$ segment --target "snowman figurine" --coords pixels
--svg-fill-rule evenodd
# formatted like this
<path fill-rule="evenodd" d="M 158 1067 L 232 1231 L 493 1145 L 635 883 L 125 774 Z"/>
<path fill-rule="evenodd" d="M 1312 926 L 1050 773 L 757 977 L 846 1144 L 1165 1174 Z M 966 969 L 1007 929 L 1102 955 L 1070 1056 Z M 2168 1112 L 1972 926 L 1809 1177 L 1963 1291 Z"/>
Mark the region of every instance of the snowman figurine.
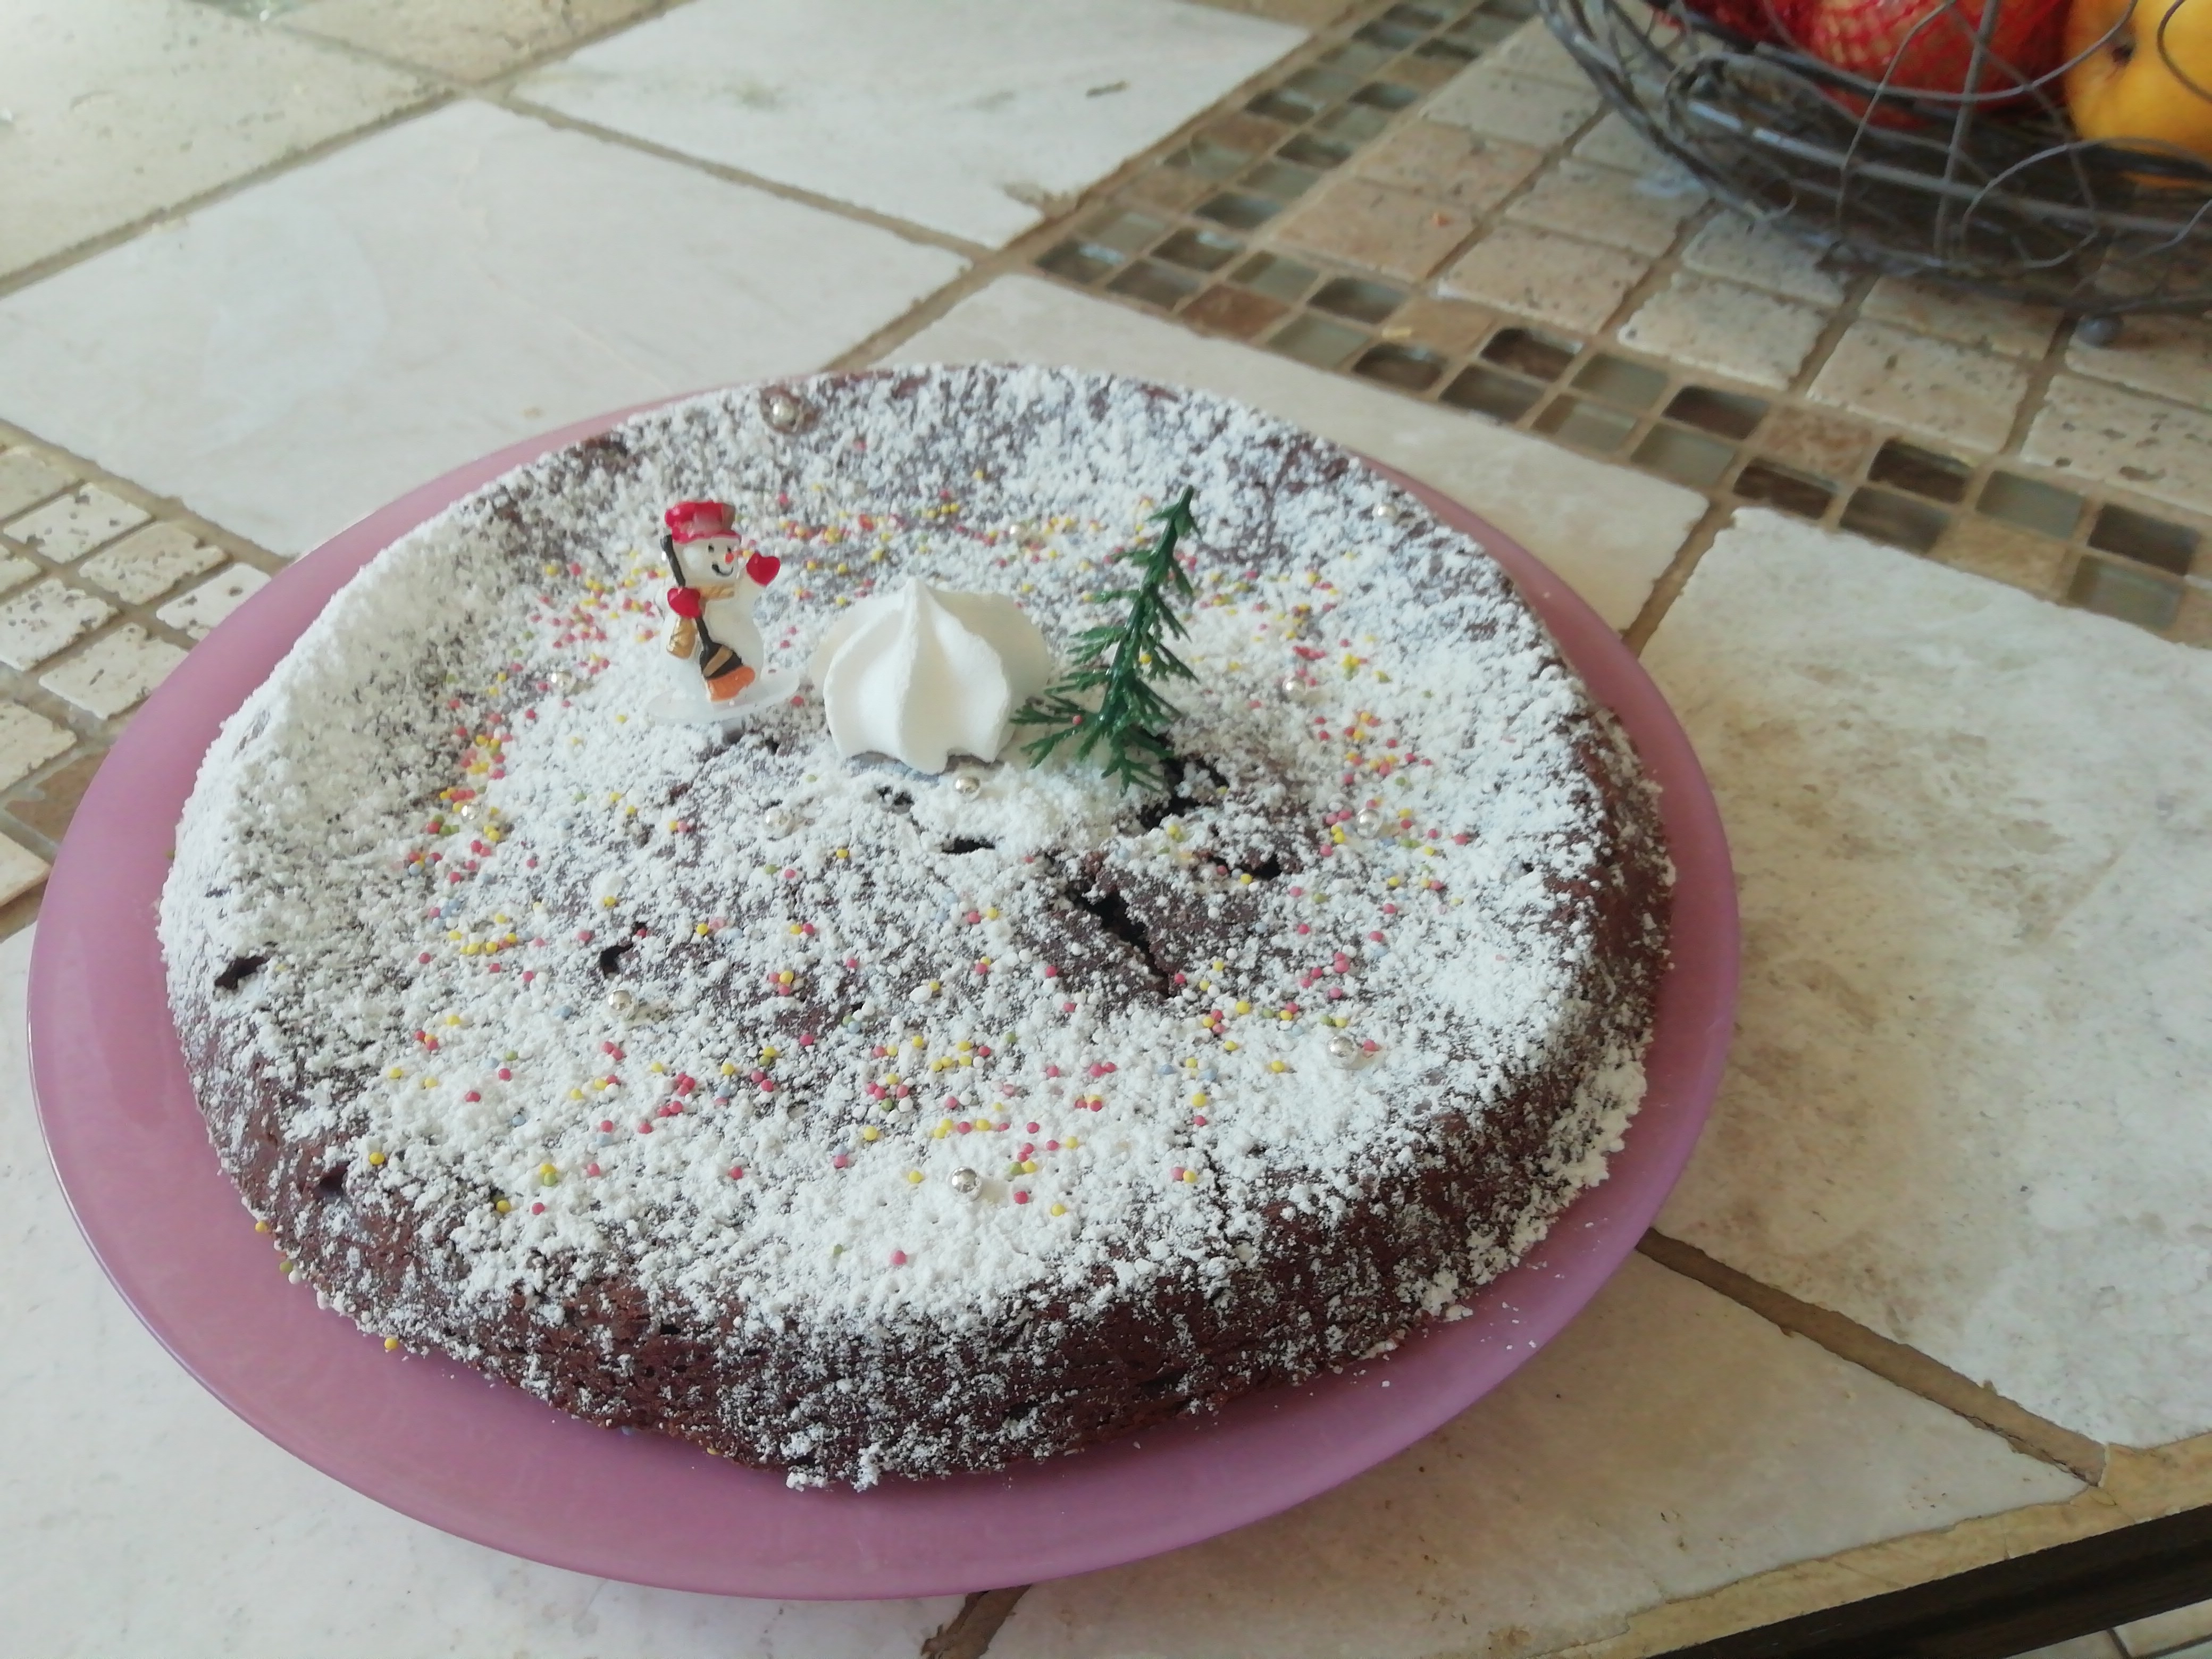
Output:
<path fill-rule="evenodd" d="M 759 597 L 781 568 L 777 557 L 744 550 L 732 526 L 733 510 L 726 502 L 687 500 L 665 511 L 663 545 L 675 583 L 665 597 L 673 618 L 666 636 L 666 649 L 676 667 L 677 686 L 672 696 L 659 700 L 650 711 L 658 719 L 678 721 L 720 720 L 774 699 L 791 676 L 762 678 L 766 647 L 751 616 Z"/>

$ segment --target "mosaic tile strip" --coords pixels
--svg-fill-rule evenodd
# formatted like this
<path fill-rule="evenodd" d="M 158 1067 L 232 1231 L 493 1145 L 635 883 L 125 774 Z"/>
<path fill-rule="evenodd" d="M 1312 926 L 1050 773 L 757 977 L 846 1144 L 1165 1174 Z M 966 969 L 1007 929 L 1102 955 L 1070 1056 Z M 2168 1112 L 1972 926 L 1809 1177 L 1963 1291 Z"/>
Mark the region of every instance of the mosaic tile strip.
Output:
<path fill-rule="evenodd" d="M 0 923 L 10 930 L 23 919 L 14 912 L 40 884 L 79 800 L 128 714 L 173 668 L 197 639 L 283 562 L 146 493 L 0 423 Z"/>
<path fill-rule="evenodd" d="M 2157 319 L 2132 353 L 2081 347 L 2060 319 L 1825 267 L 1792 240 L 1714 209 L 1613 116 L 1604 114 L 1525 0 L 1406 0 L 1364 9 L 1316 39 L 1236 108 L 1217 112 L 1039 246 L 1033 262 L 1046 275 L 1296 359 L 1510 425 L 1704 491 L 1718 504 L 1758 503 L 1875 538 L 2192 643 L 2212 643 L 2212 559 L 2199 558 L 2212 521 L 2113 479 L 2031 464 L 2021 451 L 2057 367 L 2130 385 L 2131 400 L 2212 398 L 2212 325 Z"/>

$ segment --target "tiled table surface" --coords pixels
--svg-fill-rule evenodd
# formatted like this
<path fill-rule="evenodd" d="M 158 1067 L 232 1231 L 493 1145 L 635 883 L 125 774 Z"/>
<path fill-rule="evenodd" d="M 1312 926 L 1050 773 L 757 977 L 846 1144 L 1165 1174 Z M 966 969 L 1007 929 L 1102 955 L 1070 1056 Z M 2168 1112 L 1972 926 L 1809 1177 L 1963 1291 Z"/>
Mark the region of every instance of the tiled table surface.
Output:
<path fill-rule="evenodd" d="M 120 722 L 201 636 L 288 558 L 416 481 L 566 419 L 718 381 L 878 361 L 1014 357 L 1144 374 L 1242 397 L 1410 471 L 1487 514 L 1555 566 L 1642 652 L 1696 738 L 1728 817 L 1742 879 L 1747 963 L 1738 1049 L 1712 1129 L 1654 1239 L 1577 1324 L 1498 1394 L 1394 1462 L 1284 1516 L 1170 1557 L 1027 1591 L 989 1643 L 992 1654 L 1642 1656 L 2212 1499 L 2212 1253 L 2203 1231 L 2212 905 L 2212 655 L 2195 549 L 2212 509 L 2212 331 L 2166 322 L 2092 352 L 2059 320 L 1823 269 L 1771 234 L 1722 217 L 1640 149 L 1509 3 L 1143 0 L 0 0 L 0 786 L 1 1203 L 14 1271 L 0 1277 L 0 1392 L 18 1429 L 0 1463 L 0 1605 L 12 1653 L 914 1654 L 959 1604 L 774 1605 L 641 1591 L 506 1559 L 399 1519 L 300 1467 L 229 1419 L 151 1345 L 96 1273 L 42 1164 L 22 1073 L 21 990 L 44 865 Z M 2212 1636 L 2201 1613 L 2121 1632 L 2136 1659 Z M 1001 1599 L 932 1650 L 980 1652 Z M 1820 1309 L 1817 1344 L 1769 1319 Z"/>

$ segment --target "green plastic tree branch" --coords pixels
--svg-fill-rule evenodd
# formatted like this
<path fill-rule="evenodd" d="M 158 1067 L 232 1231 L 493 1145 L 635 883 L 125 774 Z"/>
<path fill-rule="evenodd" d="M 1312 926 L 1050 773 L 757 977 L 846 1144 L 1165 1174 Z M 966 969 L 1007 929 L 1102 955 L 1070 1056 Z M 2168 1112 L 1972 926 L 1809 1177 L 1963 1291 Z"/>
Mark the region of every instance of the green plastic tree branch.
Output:
<path fill-rule="evenodd" d="M 1183 712 L 1158 691 L 1152 682 L 1170 678 L 1195 680 L 1194 672 L 1167 645 L 1167 637 L 1185 638 L 1188 631 L 1170 603 L 1170 590 L 1188 600 L 1195 592 L 1175 551 L 1182 539 L 1198 533 L 1190 510 L 1194 490 L 1187 487 L 1175 501 L 1150 518 L 1164 527 L 1144 557 L 1136 586 L 1095 593 L 1092 603 L 1127 602 L 1130 609 L 1120 624 L 1091 628 L 1079 635 L 1069 671 L 1013 716 L 1013 725 L 1050 728 L 1024 746 L 1034 766 L 1072 738 L 1073 754 L 1084 760 L 1104 748 L 1103 772 L 1127 790 L 1133 784 L 1152 790 L 1164 787 L 1160 766 L 1171 752 L 1165 740 L 1165 726 Z"/>

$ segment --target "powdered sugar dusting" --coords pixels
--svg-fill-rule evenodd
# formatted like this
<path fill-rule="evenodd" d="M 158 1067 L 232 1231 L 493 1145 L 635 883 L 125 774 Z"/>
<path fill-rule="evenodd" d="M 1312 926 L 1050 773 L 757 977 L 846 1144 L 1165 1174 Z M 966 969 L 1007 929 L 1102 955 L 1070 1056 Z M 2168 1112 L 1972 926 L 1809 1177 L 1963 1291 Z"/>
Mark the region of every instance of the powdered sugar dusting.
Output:
<path fill-rule="evenodd" d="M 1595 899 L 1623 854 L 1591 770 L 1632 781 L 1634 762 L 1480 551 L 1348 457 L 1235 404 L 1098 377 L 1039 370 L 937 370 L 794 382 L 811 422 L 778 432 L 747 389 L 674 405 L 493 486 L 395 544 L 344 591 L 217 739 L 187 811 L 161 924 L 176 1006 L 282 1097 L 285 1142 L 335 1170 L 345 1202 L 439 1243 L 405 1295 L 371 1306 L 308 1234 L 292 1241 L 337 1304 L 371 1328 L 454 1348 L 469 1310 L 560 1325 L 581 1285 L 613 1276 L 737 1344 L 750 1332 L 902 1332 L 957 1347 L 1020 1311 L 1033 1338 L 1176 1291 L 1231 1298 L 1267 1271 L 1278 1215 L 1334 1227 L 1437 1167 L 1441 1145 L 1571 1059 L 1581 1079 L 1550 1129 L 1512 1218 L 1394 1268 L 1396 1309 L 1291 1342 L 1293 1370 L 1362 1350 L 1509 1264 L 1602 1160 L 1641 1093 L 1642 1006 L 1607 1007 Z M 1073 763 L 969 764 L 941 779 L 836 755 L 811 690 L 733 732 L 649 725 L 641 711 L 665 684 L 657 515 L 673 499 L 720 497 L 784 573 L 757 609 L 773 671 L 799 666 L 847 604 L 907 579 L 1016 598 L 1055 646 L 1111 615 L 1088 598 L 1123 580 L 1109 556 L 1145 538 L 1144 516 L 1187 483 L 1197 489 L 1194 580 L 1175 799 L 1141 804 Z M 852 1480 L 994 1460 L 1024 1443 L 1019 1425 L 961 1443 L 881 1424 L 844 1454 L 801 1408 L 775 1439 L 748 1424 L 741 1450 Z M 244 1126 L 210 1110 L 234 1170 L 250 1158 Z"/>

